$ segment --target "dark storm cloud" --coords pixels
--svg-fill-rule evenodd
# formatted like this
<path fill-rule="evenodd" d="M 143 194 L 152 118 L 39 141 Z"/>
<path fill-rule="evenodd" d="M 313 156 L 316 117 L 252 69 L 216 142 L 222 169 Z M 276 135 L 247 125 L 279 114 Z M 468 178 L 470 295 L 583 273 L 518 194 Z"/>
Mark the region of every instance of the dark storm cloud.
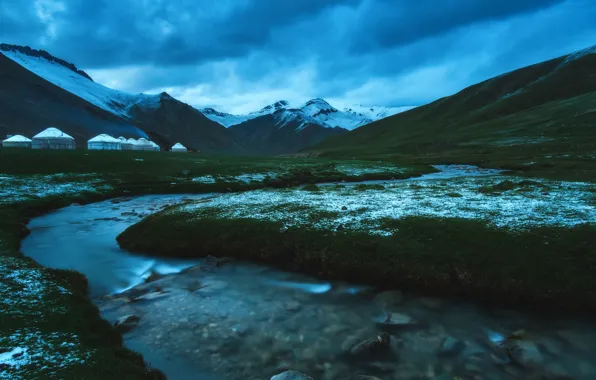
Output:
<path fill-rule="evenodd" d="M 242 103 L 255 98 L 263 102 L 275 101 L 280 96 L 300 98 L 317 96 L 339 100 L 397 105 L 424 103 L 494 75 L 596 43 L 596 0 L 403 0 L 135 0 L 0 0 L 0 36 L 2 41 L 42 48 L 87 70 L 102 83 L 133 92 L 169 89 L 194 105 L 205 104 L 237 109 Z"/>
<path fill-rule="evenodd" d="M 354 49 L 372 49 L 392 47 L 411 43 L 427 37 L 445 33 L 457 28 L 481 22 L 501 19 L 514 16 L 521 13 L 531 12 L 564 2 L 564 0 L 520 0 L 510 1 L 446 0 L 442 1 L 430 0 L 402 1 L 386 0 L 366 1 L 364 9 L 358 16 L 356 26 L 353 31 L 352 45 Z"/>

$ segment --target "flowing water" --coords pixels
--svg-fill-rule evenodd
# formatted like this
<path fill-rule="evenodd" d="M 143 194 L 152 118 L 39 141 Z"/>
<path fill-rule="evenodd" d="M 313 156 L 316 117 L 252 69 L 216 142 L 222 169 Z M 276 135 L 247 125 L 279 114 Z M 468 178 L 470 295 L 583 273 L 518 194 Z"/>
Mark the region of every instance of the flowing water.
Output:
<path fill-rule="evenodd" d="M 485 310 L 474 305 L 453 300 L 426 298 L 397 291 L 378 293 L 373 289 L 351 284 L 327 283 L 307 276 L 279 271 L 269 267 L 236 261 L 159 259 L 130 254 L 120 249 L 115 240 L 118 234 L 144 216 L 170 204 L 206 197 L 210 195 L 165 195 L 119 199 L 82 206 L 74 205 L 32 220 L 29 226 L 31 233 L 23 242 L 22 251 L 45 266 L 77 270 L 89 278 L 91 295 L 106 319 L 114 321 L 129 314 L 140 317 L 136 326 L 123 335 L 127 346 L 141 353 L 151 365 L 162 370 L 171 379 L 266 379 L 287 369 L 299 370 L 317 379 L 356 379 L 359 374 L 382 379 L 596 379 L 596 324 L 572 319 L 552 319 L 530 314 L 500 310 Z M 161 273 L 154 281 L 144 282 L 151 273 Z"/>

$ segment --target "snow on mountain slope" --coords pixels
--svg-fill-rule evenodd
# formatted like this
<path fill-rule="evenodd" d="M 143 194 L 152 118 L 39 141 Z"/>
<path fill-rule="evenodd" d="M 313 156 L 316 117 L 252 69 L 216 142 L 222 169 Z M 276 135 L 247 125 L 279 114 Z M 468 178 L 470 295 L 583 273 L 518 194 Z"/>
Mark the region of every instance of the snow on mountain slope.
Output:
<path fill-rule="evenodd" d="M 344 112 L 354 113 L 362 116 L 374 121 L 394 115 L 398 113 L 404 112 L 409 110 L 415 108 L 415 106 L 390 107 L 378 106 L 370 106 L 357 105 L 353 106 L 344 108 Z"/>
<path fill-rule="evenodd" d="M 212 108 L 204 108 L 199 111 L 208 118 L 222 125 L 227 128 L 231 126 L 239 124 L 253 118 L 248 115 L 235 115 L 218 111 Z"/>
<path fill-rule="evenodd" d="M 161 95 L 132 94 L 111 89 L 93 81 L 68 67 L 56 61 L 49 60 L 42 56 L 36 56 L 27 54 L 18 50 L 0 50 L 0 52 L 23 67 L 48 81 L 85 100 L 109 112 L 121 117 L 129 118 L 128 112 L 135 104 L 145 108 L 155 108 L 159 106 Z"/>
<path fill-rule="evenodd" d="M 226 127 L 230 127 L 261 116 L 272 114 L 276 114 L 277 126 L 280 128 L 290 122 L 294 121 L 299 118 L 302 120 L 301 126 L 311 123 L 320 125 L 327 128 L 333 128 L 338 127 L 351 130 L 385 117 L 414 108 L 415 107 L 384 107 L 374 106 L 370 107 L 362 106 L 358 106 L 347 108 L 342 111 L 337 109 L 324 100 L 319 98 L 315 98 L 299 106 L 293 106 L 288 101 L 282 100 L 267 106 L 258 111 L 243 115 L 235 115 L 217 111 L 212 108 L 207 108 L 200 110 L 204 115 L 214 121 Z"/>

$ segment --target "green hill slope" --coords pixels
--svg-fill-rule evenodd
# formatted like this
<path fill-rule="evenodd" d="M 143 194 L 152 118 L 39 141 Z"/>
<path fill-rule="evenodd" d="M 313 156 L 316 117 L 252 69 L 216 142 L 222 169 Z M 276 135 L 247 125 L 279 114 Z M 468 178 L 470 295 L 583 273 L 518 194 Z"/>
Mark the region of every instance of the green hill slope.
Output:
<path fill-rule="evenodd" d="M 580 52 L 530 66 L 487 80 L 429 104 L 379 121 L 340 136 L 330 138 L 307 150 L 310 152 L 327 156 L 382 158 L 436 162 L 462 162 L 531 170 L 540 167 L 547 167 L 580 172 L 590 169 L 596 161 L 596 46 Z"/>

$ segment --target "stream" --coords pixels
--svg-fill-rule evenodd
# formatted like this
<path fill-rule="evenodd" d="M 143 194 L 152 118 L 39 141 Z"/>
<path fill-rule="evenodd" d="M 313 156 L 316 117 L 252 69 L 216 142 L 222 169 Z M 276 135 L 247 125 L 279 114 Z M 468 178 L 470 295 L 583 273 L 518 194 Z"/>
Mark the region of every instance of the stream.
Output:
<path fill-rule="evenodd" d="M 121 327 L 129 329 L 124 335 L 125 344 L 143 355 L 150 365 L 161 370 L 172 380 L 266 379 L 289 368 L 319 379 L 596 379 L 596 328 L 594 323 L 577 319 L 555 318 L 507 310 L 488 309 L 456 300 L 424 297 L 395 290 L 382 292 L 358 284 L 329 283 L 299 274 L 283 272 L 267 266 L 212 258 L 189 260 L 164 259 L 131 254 L 118 248 L 116 236 L 143 217 L 171 204 L 214 196 L 204 195 L 157 195 L 115 199 L 83 206 L 73 205 L 30 221 L 31 233 L 23 242 L 21 251 L 45 266 L 76 270 L 88 277 L 91 296 L 105 318 L 112 322 L 132 315 Z M 445 174 L 434 173 L 423 179 L 445 178 Z"/>

